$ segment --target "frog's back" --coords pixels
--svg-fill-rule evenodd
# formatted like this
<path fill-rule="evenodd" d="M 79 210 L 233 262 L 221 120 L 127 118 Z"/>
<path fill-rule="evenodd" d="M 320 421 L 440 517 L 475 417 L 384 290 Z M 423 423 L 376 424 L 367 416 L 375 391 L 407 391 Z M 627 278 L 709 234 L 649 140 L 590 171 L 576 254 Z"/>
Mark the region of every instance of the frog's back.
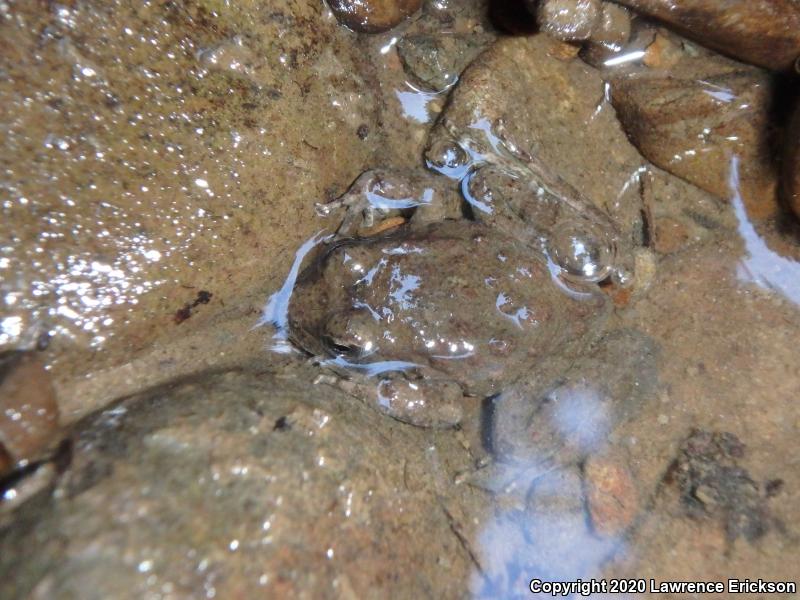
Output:
<path fill-rule="evenodd" d="M 361 242 L 348 248 L 350 259 L 362 262 L 366 274 L 349 291 L 353 305 L 368 307 L 384 329 L 380 337 L 391 342 L 383 345 L 381 359 L 401 360 L 429 366 L 457 381 L 470 393 L 489 394 L 534 368 L 537 361 L 548 354 L 576 346 L 605 312 L 604 298 L 600 293 L 571 295 L 555 284 L 543 258 L 514 239 L 486 226 L 468 221 L 449 221 L 406 231 L 400 236 Z"/>

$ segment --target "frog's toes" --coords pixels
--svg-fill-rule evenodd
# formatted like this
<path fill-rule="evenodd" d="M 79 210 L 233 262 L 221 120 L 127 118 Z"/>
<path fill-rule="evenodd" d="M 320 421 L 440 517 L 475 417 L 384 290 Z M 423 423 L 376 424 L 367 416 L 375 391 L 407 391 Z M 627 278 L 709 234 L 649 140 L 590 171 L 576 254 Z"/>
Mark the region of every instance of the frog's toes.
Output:
<path fill-rule="evenodd" d="M 388 227 L 376 222 L 385 217 L 398 217 L 402 211 L 414 206 L 417 202 L 410 196 L 408 183 L 402 175 L 386 169 L 370 169 L 359 175 L 344 194 L 331 202 L 316 204 L 316 211 L 319 216 L 327 217 L 339 210 L 345 211 L 342 221 L 336 233 L 344 237 L 370 237 L 400 223 L 395 219 Z"/>

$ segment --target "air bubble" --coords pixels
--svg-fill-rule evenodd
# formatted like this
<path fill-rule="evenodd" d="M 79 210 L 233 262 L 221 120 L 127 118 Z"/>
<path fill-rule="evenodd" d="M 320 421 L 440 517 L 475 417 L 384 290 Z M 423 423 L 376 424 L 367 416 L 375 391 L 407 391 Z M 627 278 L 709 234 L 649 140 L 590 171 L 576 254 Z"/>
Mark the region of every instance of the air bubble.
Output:
<path fill-rule="evenodd" d="M 470 163 L 469 157 L 466 151 L 457 142 L 446 139 L 441 139 L 433 142 L 425 152 L 425 156 L 426 166 L 433 171 L 454 179 L 461 179 L 464 175 Z"/>
<path fill-rule="evenodd" d="M 590 223 L 582 221 L 573 221 L 556 225 L 548 242 L 548 249 L 554 262 L 564 271 L 567 276 L 588 282 L 598 282 L 606 278 L 612 269 L 615 258 L 615 245 L 610 235 L 606 232 Z"/>
<path fill-rule="evenodd" d="M 494 213 L 494 197 L 490 181 L 492 170 L 491 166 L 485 165 L 470 172 L 462 181 L 462 194 L 466 201 L 474 208 L 484 213 L 489 214 Z"/>

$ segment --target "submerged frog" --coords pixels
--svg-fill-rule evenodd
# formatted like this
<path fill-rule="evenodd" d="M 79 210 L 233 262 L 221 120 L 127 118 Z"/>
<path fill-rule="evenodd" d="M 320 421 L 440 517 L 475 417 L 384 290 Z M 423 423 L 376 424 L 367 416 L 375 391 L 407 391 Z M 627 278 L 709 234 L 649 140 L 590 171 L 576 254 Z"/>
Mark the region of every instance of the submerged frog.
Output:
<path fill-rule="evenodd" d="M 361 239 L 346 239 L 333 242 L 298 278 L 288 309 L 289 335 L 294 344 L 323 359 L 325 365 L 374 377 L 360 380 L 359 390 L 374 395 L 381 410 L 398 419 L 419 426 L 448 427 L 460 422 L 465 395 L 481 398 L 497 393 L 518 379 L 535 375 L 553 377 L 554 373 L 536 373 L 550 355 L 576 355 L 601 327 L 609 310 L 606 298 L 594 285 L 560 286 L 544 254 L 534 252 L 504 231 L 482 223 L 461 219 L 430 223 L 413 221 L 388 235 Z"/>
<path fill-rule="evenodd" d="M 289 337 L 295 345 L 322 359 L 323 364 L 352 377 L 350 390 L 376 399 L 380 409 L 397 419 L 420 426 L 453 426 L 461 420 L 465 397 L 487 398 L 523 380 L 550 384 L 602 329 L 610 306 L 597 284 L 609 278 L 619 285 L 631 282 L 632 236 L 620 234 L 619 223 L 512 139 L 500 120 L 479 119 L 466 129 L 450 125 L 445 117 L 435 126 L 425 158 L 431 173 L 372 170 L 361 175 L 341 198 L 319 208 L 326 215 L 339 208 L 347 209 L 337 238 L 299 278 L 288 308 Z M 394 233 L 370 237 L 377 217 L 412 219 Z"/>

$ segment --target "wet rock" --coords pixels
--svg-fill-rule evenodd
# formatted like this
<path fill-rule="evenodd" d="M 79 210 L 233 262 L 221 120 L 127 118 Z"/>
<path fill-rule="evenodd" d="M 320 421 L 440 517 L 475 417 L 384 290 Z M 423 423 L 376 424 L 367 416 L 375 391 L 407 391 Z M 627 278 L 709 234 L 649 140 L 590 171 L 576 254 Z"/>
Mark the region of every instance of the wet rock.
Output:
<path fill-rule="evenodd" d="M 790 69 L 800 54 L 800 6 L 795 0 L 732 0 L 725 2 L 714 0 L 692 0 L 677 2 L 670 0 L 617 0 L 622 4 L 642 14 L 662 20 L 678 31 L 702 44 L 743 61 L 774 70 Z"/>
<path fill-rule="evenodd" d="M 407 72 L 422 87 L 436 91 L 443 91 L 454 84 L 463 70 L 488 44 L 491 40 L 490 36 L 474 34 L 431 35 L 427 34 L 417 34 L 404 37 L 397 43 L 397 50 Z"/>
<path fill-rule="evenodd" d="M 464 470 L 471 464 L 469 455 L 453 436 L 436 434 L 397 424 L 353 402 L 348 396 L 324 386 L 309 387 L 310 370 L 212 375 L 128 401 L 90 419 L 77 434 L 73 462 L 51 497 L 18 508 L 15 524 L 0 530 L 0 596 L 40 598 L 138 598 L 167 593 L 177 598 L 218 597 L 384 597 L 399 589 L 421 598 L 432 589 L 450 598 L 460 595 L 473 567 L 468 541 L 474 537 L 474 524 L 458 515 L 481 513 L 478 497 L 461 488 L 453 495 L 448 487 L 455 469 Z"/>
<path fill-rule="evenodd" d="M 610 76 L 612 102 L 629 137 L 645 157 L 656 165 L 723 199 L 733 196 L 731 173 L 734 158 L 738 159 L 739 171 L 738 186 L 751 217 L 761 219 L 775 213 L 777 180 L 769 148 L 769 110 L 771 90 L 770 78 L 760 70 L 744 66 L 720 57 L 715 60 L 709 57 L 694 59 L 685 53 L 679 61 L 670 60 L 669 70 L 638 68 L 630 72 Z"/>
<path fill-rule="evenodd" d="M 581 59 L 603 72 L 603 77 L 607 78 L 608 71 L 612 66 L 615 71 L 631 63 L 627 58 L 634 56 L 644 51 L 647 46 L 652 43 L 655 36 L 655 27 L 638 19 L 633 19 L 630 11 L 615 4 L 607 3 L 609 9 L 617 8 L 625 11 L 623 15 L 608 12 L 608 32 L 603 35 L 598 35 L 598 41 L 590 40 L 581 47 Z M 620 62 L 616 63 L 612 60 L 617 58 Z M 620 16 L 624 16 L 624 20 L 620 20 Z M 612 35 L 613 30 L 618 32 Z M 600 29 L 605 32 L 605 27 Z"/>
<path fill-rule="evenodd" d="M 604 2 L 602 6 L 600 17 L 590 37 L 590 41 L 599 44 L 610 47 L 619 47 L 625 44 L 629 40 L 631 33 L 631 17 L 629 11 L 623 7 L 609 2 Z"/>
<path fill-rule="evenodd" d="M 589 513 L 594 531 L 601 536 L 619 536 L 632 525 L 639 511 L 638 493 L 632 475 L 624 463 L 609 456 L 593 456 L 588 458 L 584 466 L 584 481 Z"/>
<path fill-rule="evenodd" d="M 800 218 L 800 105 L 794 112 L 793 119 L 787 130 L 785 141 L 786 146 L 785 155 L 783 166 L 783 188 L 785 200 L 794 211 L 796 215 Z"/>
<path fill-rule="evenodd" d="M 682 503 L 688 515 L 696 519 L 709 518 L 723 524 L 729 543 L 740 537 L 753 542 L 762 537 L 770 529 L 771 522 L 766 505 L 766 500 L 760 491 L 760 487 L 739 464 L 745 453 L 745 445 L 732 433 L 695 430 L 681 447 L 678 457 L 671 468 L 667 477 L 677 485 Z"/>
<path fill-rule="evenodd" d="M 37 457 L 57 440 L 59 425 L 59 409 L 50 376 L 39 358 L 30 354 L 21 354 L 4 360 L 0 368 L 4 372 L 0 372 L 0 476 L 15 465 L 23 466 Z"/>
<path fill-rule="evenodd" d="M 353 31 L 367 33 L 378 33 L 392 29 L 418 10 L 422 4 L 422 0 L 329 0 L 329 5 L 338 21 Z"/>
<path fill-rule="evenodd" d="M 544 0 L 537 5 L 537 20 L 541 29 L 552 36 L 565 41 L 580 41 L 588 39 L 600 18 L 602 10 L 602 4 L 600 0 Z"/>
<path fill-rule="evenodd" d="M 0 258 L 0 350 L 20 348 L 39 323 L 54 335 L 48 354 L 59 394 L 63 383 L 90 381 L 83 375 L 124 364 L 159 338 L 168 341 L 190 334 L 231 301 L 231 290 L 263 293 L 264 282 L 281 276 L 286 257 L 300 240 L 319 229 L 312 207 L 330 187 L 343 186 L 367 166 L 379 144 L 387 154 L 416 155 L 423 140 L 409 135 L 383 145 L 384 130 L 405 121 L 381 99 L 383 89 L 371 61 L 385 58 L 355 45 L 352 34 L 324 15 L 321 0 L 232 2 L 202 1 L 181 5 L 171 3 L 121 5 L 110 11 L 94 2 L 58 5 L 14 4 L 1 20 L 0 102 L 9 109 L 2 115 L 2 167 L 8 200 L 0 204 L 0 237 L 5 241 Z M 175 328 L 174 313 L 189 299 L 187 289 L 214 291 L 214 304 Z M 362 124 L 372 132 L 364 142 L 354 132 Z M 119 36 L 126 27 L 138 34 Z M 273 172 L 268 184 L 262 174 Z"/>
<path fill-rule="evenodd" d="M 590 41 L 594 43 L 612 47 L 617 47 L 627 42 L 631 31 L 631 22 L 628 10 L 615 4 L 598 0 L 545 0 L 541 2 L 531 2 L 533 8 L 536 12 L 538 24 L 541 30 L 558 39 L 568 42 Z"/>
<path fill-rule="evenodd" d="M 655 33 L 654 37 L 644 50 L 645 53 L 642 62 L 648 67 L 656 69 L 670 69 L 680 62 L 684 57 L 684 53 L 676 38 L 659 33 Z"/>

